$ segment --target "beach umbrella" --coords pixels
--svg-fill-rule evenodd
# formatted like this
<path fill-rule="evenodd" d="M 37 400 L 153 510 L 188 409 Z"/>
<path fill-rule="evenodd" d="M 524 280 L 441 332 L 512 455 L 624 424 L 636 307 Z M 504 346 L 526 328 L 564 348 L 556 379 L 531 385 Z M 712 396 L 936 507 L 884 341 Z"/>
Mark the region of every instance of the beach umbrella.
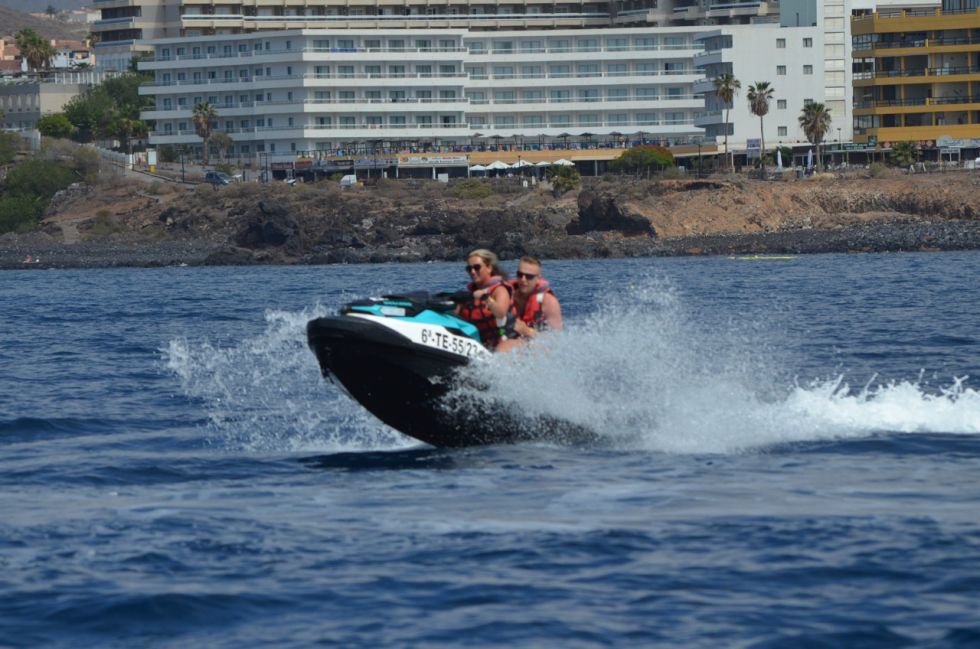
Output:
<path fill-rule="evenodd" d="M 574 163 L 566 159 L 562 158 L 562 159 L 557 160 L 551 164 L 558 166 L 574 166 Z"/>
<path fill-rule="evenodd" d="M 476 165 L 470 166 L 469 169 L 471 171 L 486 171 L 487 167 L 483 165 L 477 164 Z"/>
<path fill-rule="evenodd" d="M 510 168 L 510 165 L 499 160 L 496 160 L 485 167 L 488 170 L 505 170 Z"/>
<path fill-rule="evenodd" d="M 783 167 L 783 163 L 782 159 L 781 150 L 777 148 L 776 163 L 777 161 L 777 168 L 782 169 Z"/>
<path fill-rule="evenodd" d="M 534 165 L 537 167 L 547 167 L 552 165 L 552 163 L 547 161 L 541 161 L 537 163 Z"/>
<path fill-rule="evenodd" d="M 511 168 L 517 169 L 529 167 L 534 166 L 525 160 L 521 159 L 511 165 L 510 164 Z"/>
<path fill-rule="evenodd" d="M 806 167 L 809 169 L 813 167 L 813 150 L 809 148 L 807 156 L 807 162 Z"/>

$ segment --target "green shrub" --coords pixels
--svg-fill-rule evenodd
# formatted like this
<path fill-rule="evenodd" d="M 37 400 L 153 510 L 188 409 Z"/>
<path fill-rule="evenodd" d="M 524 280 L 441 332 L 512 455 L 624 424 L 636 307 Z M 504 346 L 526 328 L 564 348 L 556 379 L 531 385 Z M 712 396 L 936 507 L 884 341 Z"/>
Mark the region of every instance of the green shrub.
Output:
<path fill-rule="evenodd" d="M 0 131 L 0 165 L 10 164 L 15 158 L 17 153 L 23 146 L 23 139 L 14 133 Z"/>
<path fill-rule="evenodd" d="M 548 169 L 547 175 L 549 180 L 552 184 L 553 192 L 556 197 L 580 187 L 581 177 L 577 169 L 573 166 L 553 166 Z"/>
<path fill-rule="evenodd" d="M 886 175 L 888 172 L 888 168 L 884 163 L 878 162 L 874 162 L 869 165 L 868 171 L 871 177 L 876 178 Z"/>
<path fill-rule="evenodd" d="M 659 175 L 663 179 L 667 179 L 671 180 L 682 179 L 687 177 L 685 173 L 680 169 L 676 167 L 671 166 L 663 170 L 663 172 Z"/>
<path fill-rule="evenodd" d="M 628 149 L 617 158 L 610 163 L 610 170 L 621 172 L 644 172 L 655 169 L 660 169 L 672 165 L 674 161 L 673 153 L 667 148 L 651 145 L 642 145 Z"/>
<path fill-rule="evenodd" d="M 0 196 L 0 234 L 11 232 L 25 232 L 35 228 L 43 214 L 45 207 L 45 201 L 29 196 L 21 195 L 17 196 Z"/>
<path fill-rule="evenodd" d="M 58 113 L 47 115 L 40 118 L 37 123 L 37 129 L 44 137 L 61 138 L 68 138 L 72 135 L 74 128 L 72 124 L 63 113 Z"/>
<path fill-rule="evenodd" d="M 102 209 L 97 212 L 96 217 L 90 227 L 89 232 L 90 237 L 95 238 L 99 238 L 106 237 L 121 230 L 120 225 L 107 209 Z"/>
<path fill-rule="evenodd" d="M 72 171 L 62 163 L 48 160 L 32 159 L 19 164 L 10 171 L 4 181 L 4 189 L 9 195 L 36 198 L 47 200 L 56 193 L 72 184 L 76 178 Z"/>
<path fill-rule="evenodd" d="M 161 145 L 156 149 L 159 163 L 168 163 L 177 162 L 179 159 L 179 153 L 176 147 L 172 145 Z"/>
<path fill-rule="evenodd" d="M 486 181 L 474 178 L 469 178 L 458 182 L 454 184 L 451 190 L 453 196 L 463 199 L 476 200 L 486 198 L 493 195 L 494 191 Z"/>
<path fill-rule="evenodd" d="M 223 162 L 214 165 L 214 169 L 219 172 L 227 174 L 228 176 L 232 176 L 236 173 L 233 166 L 227 162 Z"/>
<path fill-rule="evenodd" d="M 98 179 L 101 165 L 101 160 L 99 154 L 93 149 L 89 147 L 79 147 L 72 155 L 72 170 L 76 172 L 79 177 L 86 182 L 93 183 Z"/>
<path fill-rule="evenodd" d="M 898 142 L 893 144 L 890 156 L 892 163 L 900 167 L 906 168 L 918 161 L 920 154 L 918 147 L 914 142 L 908 141 Z"/>

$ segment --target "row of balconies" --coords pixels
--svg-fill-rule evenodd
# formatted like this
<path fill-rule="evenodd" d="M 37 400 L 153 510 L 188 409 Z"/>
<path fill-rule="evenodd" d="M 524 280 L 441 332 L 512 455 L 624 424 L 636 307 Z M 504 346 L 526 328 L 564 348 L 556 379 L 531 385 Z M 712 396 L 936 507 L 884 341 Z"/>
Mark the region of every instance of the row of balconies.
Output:
<path fill-rule="evenodd" d="M 967 36 L 963 37 L 947 37 L 906 39 L 895 41 L 874 41 L 870 42 L 854 39 L 853 52 L 861 52 L 878 49 L 919 48 L 927 47 L 950 46 L 969 45 L 980 44 L 980 36 L 973 37 Z"/>
<path fill-rule="evenodd" d="M 142 90 L 152 88 L 173 88 L 240 84 L 248 88 L 255 88 L 255 83 L 286 81 L 371 80 L 386 81 L 397 78 L 400 82 L 423 81 L 430 85 L 434 79 L 473 80 L 485 81 L 494 80 L 560 80 L 564 82 L 571 79 L 610 80 L 621 81 L 628 78 L 645 79 L 652 77 L 678 77 L 694 75 L 691 70 L 678 71 L 621 72 L 557 73 L 520 73 L 476 75 L 464 73 L 395 73 L 391 74 L 379 73 L 351 73 L 347 74 L 315 73 L 284 75 L 264 75 L 260 77 L 242 77 L 161 81 L 147 82 L 140 87 L 140 94 L 156 94 Z M 316 83 L 302 83 L 303 87 L 314 87 Z M 692 79 L 673 81 L 679 83 L 691 83 Z M 454 86 L 463 85 L 454 82 Z"/>
<path fill-rule="evenodd" d="M 238 14 L 192 15 L 186 14 L 180 17 L 186 28 L 209 26 L 204 23 L 234 22 L 246 24 L 251 23 L 319 23 L 369 21 L 385 22 L 390 21 L 407 21 L 411 22 L 432 21 L 447 21 L 454 22 L 475 20 L 480 21 L 550 21 L 568 19 L 580 20 L 587 19 L 608 22 L 609 14 L 605 12 L 525 13 L 502 14 L 473 11 L 469 13 L 450 14 L 392 13 L 304 16 L 253 16 Z"/>
<path fill-rule="evenodd" d="M 612 48 L 608 47 L 578 48 L 559 47 L 530 50 L 483 51 L 464 48 L 373 48 L 369 49 L 345 48 L 318 48 L 314 47 L 293 49 L 259 50 L 225 53 L 202 53 L 186 55 L 157 56 L 143 61 L 142 69 L 161 69 L 153 63 L 179 62 L 205 62 L 213 60 L 249 59 L 249 64 L 254 65 L 266 62 L 266 57 L 275 62 L 284 61 L 283 55 L 302 55 L 296 60 L 310 61 L 325 60 L 336 61 L 370 61 L 390 59 L 390 54 L 419 54 L 418 60 L 432 60 L 432 54 L 451 54 L 463 56 L 439 57 L 439 61 L 475 62 L 484 56 L 495 56 L 497 61 L 511 62 L 511 57 L 517 60 L 526 60 L 526 55 L 551 54 L 571 55 L 582 54 L 584 60 L 596 60 L 596 54 L 621 54 L 625 52 L 669 52 L 675 55 L 671 59 L 677 59 L 676 53 L 682 51 L 696 51 L 693 46 L 639 47 Z M 661 60 L 667 57 L 640 58 L 628 61 Z M 561 61 L 576 60 L 576 56 L 563 56 Z M 602 56 L 600 60 L 617 60 L 620 58 Z M 328 57 L 302 56 L 311 54 L 318 55 L 331 55 Z M 415 60 L 401 56 L 398 61 Z M 375 59 L 371 55 L 381 55 Z M 357 56 L 343 56 L 349 54 Z"/>
<path fill-rule="evenodd" d="M 932 97 L 909 98 L 903 99 L 889 99 L 873 100 L 856 102 L 854 106 L 854 110 L 895 107 L 922 106 L 936 106 L 956 104 L 961 104 L 980 103 L 980 93 L 973 96 L 965 96 L 943 97 L 936 98 Z"/>
<path fill-rule="evenodd" d="M 974 74 L 980 73 L 980 67 L 974 66 L 948 66 L 944 67 L 923 68 L 900 70 L 879 70 L 872 72 L 857 72 L 853 74 L 854 81 L 888 78 L 917 77 L 927 76 L 944 77 L 957 75 Z"/>
<path fill-rule="evenodd" d="M 464 98 L 403 99 L 314 99 L 287 101 L 217 103 L 213 106 L 221 117 L 253 115 L 257 107 L 264 114 L 286 115 L 291 114 L 357 112 L 400 113 L 417 109 L 413 114 L 440 111 L 495 113 L 512 113 L 516 107 L 522 112 L 584 111 L 593 112 L 597 110 L 596 104 L 609 104 L 607 110 L 645 110 L 700 109 L 704 107 L 698 98 L 689 95 L 680 97 L 642 98 L 550 98 L 503 100 L 493 99 L 475 101 Z M 191 104 L 174 106 L 165 106 L 142 112 L 141 117 L 147 120 L 174 119 L 192 116 Z M 475 107 L 468 110 L 467 106 Z"/>
<path fill-rule="evenodd" d="M 596 136 L 614 132 L 632 132 L 626 129 L 645 130 L 650 127 L 669 127 L 672 133 L 694 129 L 693 119 L 635 119 L 630 120 L 600 121 L 576 125 L 564 121 L 548 122 L 522 126 L 508 123 L 486 124 L 453 123 L 393 124 L 308 124 L 304 125 L 215 129 L 215 133 L 227 133 L 239 139 L 252 140 L 264 140 L 278 138 L 313 139 L 327 137 L 388 137 L 403 138 L 421 135 L 433 134 L 441 136 L 472 137 L 487 130 L 519 130 L 530 136 L 539 135 L 559 135 L 548 131 L 587 129 Z M 168 130 L 164 128 L 150 132 L 153 143 L 168 143 L 164 138 L 171 138 L 174 142 L 184 139 L 201 140 L 194 129 L 181 129 Z"/>

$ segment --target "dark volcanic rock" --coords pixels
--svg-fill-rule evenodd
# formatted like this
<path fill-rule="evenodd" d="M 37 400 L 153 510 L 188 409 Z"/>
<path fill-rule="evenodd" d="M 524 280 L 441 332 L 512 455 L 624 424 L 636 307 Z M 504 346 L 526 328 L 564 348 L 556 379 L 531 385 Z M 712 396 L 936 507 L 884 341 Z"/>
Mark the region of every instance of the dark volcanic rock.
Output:
<path fill-rule="evenodd" d="M 600 194 L 589 191 L 584 191 L 579 194 L 578 201 L 579 217 L 566 226 L 567 233 L 573 235 L 596 231 L 618 231 L 628 235 L 641 235 L 656 236 L 654 229 L 649 220 L 639 215 L 631 214 L 618 205 L 615 197 L 607 194 Z"/>
<path fill-rule="evenodd" d="M 260 211 L 247 215 L 244 227 L 235 235 L 234 240 L 238 246 L 248 248 L 262 248 L 283 246 L 297 235 L 299 228 L 286 209 L 280 206 L 269 206 L 261 200 L 258 205 Z M 301 242 L 295 242 L 298 248 Z"/>

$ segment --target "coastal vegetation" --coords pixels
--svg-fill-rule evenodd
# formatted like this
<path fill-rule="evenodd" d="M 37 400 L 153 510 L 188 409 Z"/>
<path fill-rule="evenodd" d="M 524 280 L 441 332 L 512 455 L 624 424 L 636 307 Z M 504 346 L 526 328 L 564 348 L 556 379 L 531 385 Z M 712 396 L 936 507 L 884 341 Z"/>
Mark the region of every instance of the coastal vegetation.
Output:
<path fill-rule="evenodd" d="M 760 160 L 762 168 L 763 176 L 765 175 L 765 161 L 766 151 L 763 119 L 768 112 L 775 91 L 769 82 L 763 81 L 759 81 L 754 84 L 749 86 L 747 98 L 751 112 L 760 118 L 760 135 L 761 139 Z"/>
<path fill-rule="evenodd" d="M 573 166 L 551 166 L 547 172 L 547 178 L 551 182 L 554 196 L 558 197 L 570 191 L 577 189 L 581 184 L 581 177 L 577 169 Z"/>
<path fill-rule="evenodd" d="M 16 44 L 27 63 L 29 71 L 37 72 L 49 68 L 51 60 L 55 54 L 53 46 L 32 29 L 23 29 L 14 36 Z"/>
<path fill-rule="evenodd" d="M 891 159 L 894 164 L 900 167 L 908 167 L 918 161 L 920 152 L 916 144 L 910 141 L 897 142 L 892 145 Z"/>
<path fill-rule="evenodd" d="M 808 102 L 804 106 L 798 119 L 799 124 L 807 138 L 816 148 L 816 162 L 819 168 L 822 157 L 821 152 L 821 144 L 826 134 L 830 130 L 832 119 L 829 111 L 823 103 L 817 102 Z"/>
<path fill-rule="evenodd" d="M 140 112 L 152 108 L 153 99 L 139 94 L 139 88 L 145 77 L 138 73 L 130 72 L 107 79 L 84 94 L 71 99 L 64 108 L 64 115 L 73 127 L 71 137 L 79 142 L 89 142 L 110 137 L 114 137 L 128 142 L 134 134 L 143 133 L 147 130 L 145 123 L 140 120 Z"/>
<path fill-rule="evenodd" d="M 630 148 L 625 151 L 617 158 L 610 163 L 610 169 L 615 172 L 650 176 L 653 171 L 661 171 L 674 165 L 674 156 L 668 148 L 652 145 L 644 145 Z"/>
<path fill-rule="evenodd" d="M 46 211 L 52 197 L 75 182 L 82 181 L 91 183 L 97 181 L 100 163 L 97 153 L 89 148 L 63 146 L 54 141 L 46 143 L 40 152 L 12 165 L 0 184 L 0 234 L 8 232 L 25 232 L 36 228 Z M 0 139 L 0 165 L 5 160 L 13 160 L 9 153 L 10 147 L 14 148 L 14 156 L 21 144 L 7 142 L 8 136 Z"/>
<path fill-rule="evenodd" d="M 217 112 L 213 105 L 206 101 L 197 103 L 194 107 L 192 113 L 192 120 L 197 134 L 202 140 L 203 163 L 206 167 L 209 163 L 209 153 L 210 141 L 215 123 L 218 117 Z"/>
<path fill-rule="evenodd" d="M 732 73 L 725 73 L 713 79 L 716 97 L 725 105 L 725 116 L 724 149 L 726 153 L 726 161 L 729 171 L 734 171 L 734 154 L 728 150 L 728 138 L 730 127 L 730 110 L 734 100 L 741 87 L 741 83 Z"/>

